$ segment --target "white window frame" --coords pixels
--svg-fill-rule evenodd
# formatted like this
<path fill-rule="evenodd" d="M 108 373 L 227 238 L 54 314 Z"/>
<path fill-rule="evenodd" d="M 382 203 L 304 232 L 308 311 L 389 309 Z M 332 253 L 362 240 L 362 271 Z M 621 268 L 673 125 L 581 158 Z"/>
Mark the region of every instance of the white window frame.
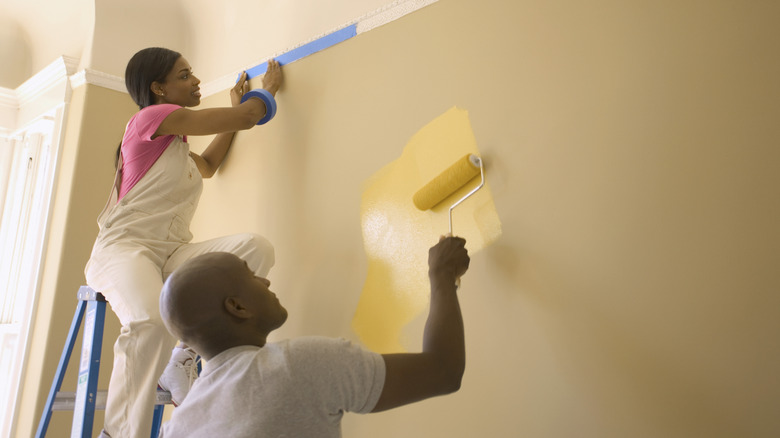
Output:
<path fill-rule="evenodd" d="M 20 389 L 31 341 L 30 334 L 37 308 L 53 203 L 54 187 L 60 164 L 60 157 L 64 141 L 64 128 L 71 91 L 69 76 L 73 74 L 78 60 L 61 57 L 15 90 L 1 90 L 0 111 L 0 172 L 0 228 L 0 305 L 9 304 L 10 309 L 0 309 L 0 406 L 4 407 L 0 414 L 0 436 L 12 436 L 21 396 Z M 21 296 L 25 302 L 13 302 Z M 7 111 L 15 103 L 15 111 Z"/>

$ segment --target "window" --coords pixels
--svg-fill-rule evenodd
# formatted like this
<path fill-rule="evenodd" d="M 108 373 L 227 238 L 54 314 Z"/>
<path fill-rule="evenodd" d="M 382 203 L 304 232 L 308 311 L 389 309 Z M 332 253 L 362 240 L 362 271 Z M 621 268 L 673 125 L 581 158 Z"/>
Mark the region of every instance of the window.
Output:
<path fill-rule="evenodd" d="M 58 152 L 62 111 L 61 107 L 43 115 L 19 131 L 9 135 L 0 134 L 0 225 L 0 377 L 0 406 L 7 407 L 0 412 L 0 431 L 8 431 L 17 397 L 28 332 L 39 285 L 43 252 L 45 248 L 49 213 Z"/>

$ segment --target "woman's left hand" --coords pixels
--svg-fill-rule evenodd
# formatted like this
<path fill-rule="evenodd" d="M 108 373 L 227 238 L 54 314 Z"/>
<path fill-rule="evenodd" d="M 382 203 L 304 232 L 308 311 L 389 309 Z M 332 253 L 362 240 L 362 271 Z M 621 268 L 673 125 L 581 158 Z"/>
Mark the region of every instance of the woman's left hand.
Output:
<path fill-rule="evenodd" d="M 244 71 L 236 84 L 230 91 L 230 95 L 232 106 L 237 106 L 241 103 L 241 99 L 244 93 L 248 92 L 250 88 L 249 82 L 247 79 L 247 75 L 246 71 Z"/>

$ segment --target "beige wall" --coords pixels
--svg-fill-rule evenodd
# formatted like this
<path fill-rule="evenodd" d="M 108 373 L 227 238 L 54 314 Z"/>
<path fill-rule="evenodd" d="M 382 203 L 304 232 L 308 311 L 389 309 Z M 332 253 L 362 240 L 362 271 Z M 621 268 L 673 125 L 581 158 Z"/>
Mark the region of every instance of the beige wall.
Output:
<path fill-rule="evenodd" d="M 779 433 L 780 357 L 774 338 L 780 329 L 778 286 L 778 159 L 778 61 L 765 55 L 776 51 L 780 39 L 773 29 L 778 6 L 726 2 L 684 3 L 477 2 L 446 0 L 287 67 L 278 116 L 270 125 L 240 134 L 224 168 L 206 187 L 195 228 L 197 239 L 246 230 L 266 234 L 278 248 L 277 266 L 269 277 L 292 316 L 278 337 L 313 334 L 354 337 L 349 325 L 367 273 L 359 218 L 363 182 L 398 156 L 412 134 L 454 105 L 469 111 L 474 133 L 487 165 L 488 182 L 504 229 L 500 240 L 475 256 L 461 294 L 467 332 L 468 364 L 463 388 L 458 394 L 378 415 L 346 417 L 345 436 L 494 437 L 613 437 L 772 436 Z M 206 101 L 206 105 L 225 104 L 225 95 Z"/>
<path fill-rule="evenodd" d="M 780 354 L 775 339 L 780 330 L 778 260 L 778 115 L 780 64 L 776 55 L 780 39 L 775 29 L 780 5 L 737 2 L 535 2 L 444 0 L 287 67 L 278 117 L 269 125 L 240 133 L 224 167 L 207 184 L 193 229 L 197 240 L 245 230 L 265 234 L 277 247 L 277 265 L 269 277 L 291 317 L 275 337 L 317 334 L 355 338 L 350 326 L 367 272 L 359 219 L 363 183 L 380 168 L 397 158 L 413 133 L 454 105 L 468 110 L 475 137 L 487 165 L 488 184 L 504 229 L 499 240 L 474 256 L 461 293 L 467 336 L 467 370 L 461 392 L 378 415 L 346 416 L 343 435 L 385 437 L 689 437 L 778 436 Z M 75 115 L 68 124 L 68 164 L 61 173 L 54 223 L 63 240 L 52 244 L 45 273 L 54 295 L 42 297 L 38 319 L 53 318 L 49 335 L 38 334 L 47 324 L 38 320 L 33 358 L 47 367 L 28 370 L 24 409 L 28 417 L 39 415 L 60 346 L 56 339 L 68 325 L 75 291 L 97 227 L 93 224 L 111 180 L 110 158 L 120 130 L 134 108 L 125 96 L 91 86 L 73 99 Z M 226 92 L 205 100 L 204 107 L 227 104 Z M 236 29 L 235 41 L 253 37 L 250 29 Z M 207 139 L 192 139 L 193 149 L 200 150 Z"/>

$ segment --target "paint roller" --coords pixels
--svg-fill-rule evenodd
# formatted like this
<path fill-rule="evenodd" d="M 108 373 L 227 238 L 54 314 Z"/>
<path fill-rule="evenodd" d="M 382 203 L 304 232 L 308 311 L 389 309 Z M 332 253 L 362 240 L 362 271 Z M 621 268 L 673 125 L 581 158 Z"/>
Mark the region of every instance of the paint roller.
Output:
<path fill-rule="evenodd" d="M 484 170 L 481 158 L 471 154 L 466 154 L 415 193 L 412 200 L 417 208 L 424 211 L 434 207 L 449 197 L 479 174 L 481 178 L 480 184 L 449 207 L 449 235 L 453 236 L 452 217 L 452 210 L 484 186 Z M 460 288 L 461 281 L 458 276 L 455 281 L 456 288 Z"/>
<path fill-rule="evenodd" d="M 449 209 L 449 234 L 452 235 L 452 210 L 485 185 L 483 164 L 481 158 L 473 154 L 466 154 L 448 168 L 442 172 L 414 194 L 413 201 L 417 208 L 424 211 L 433 208 L 450 196 L 478 175 L 482 176 L 480 184 L 460 199 L 451 205 Z"/>

